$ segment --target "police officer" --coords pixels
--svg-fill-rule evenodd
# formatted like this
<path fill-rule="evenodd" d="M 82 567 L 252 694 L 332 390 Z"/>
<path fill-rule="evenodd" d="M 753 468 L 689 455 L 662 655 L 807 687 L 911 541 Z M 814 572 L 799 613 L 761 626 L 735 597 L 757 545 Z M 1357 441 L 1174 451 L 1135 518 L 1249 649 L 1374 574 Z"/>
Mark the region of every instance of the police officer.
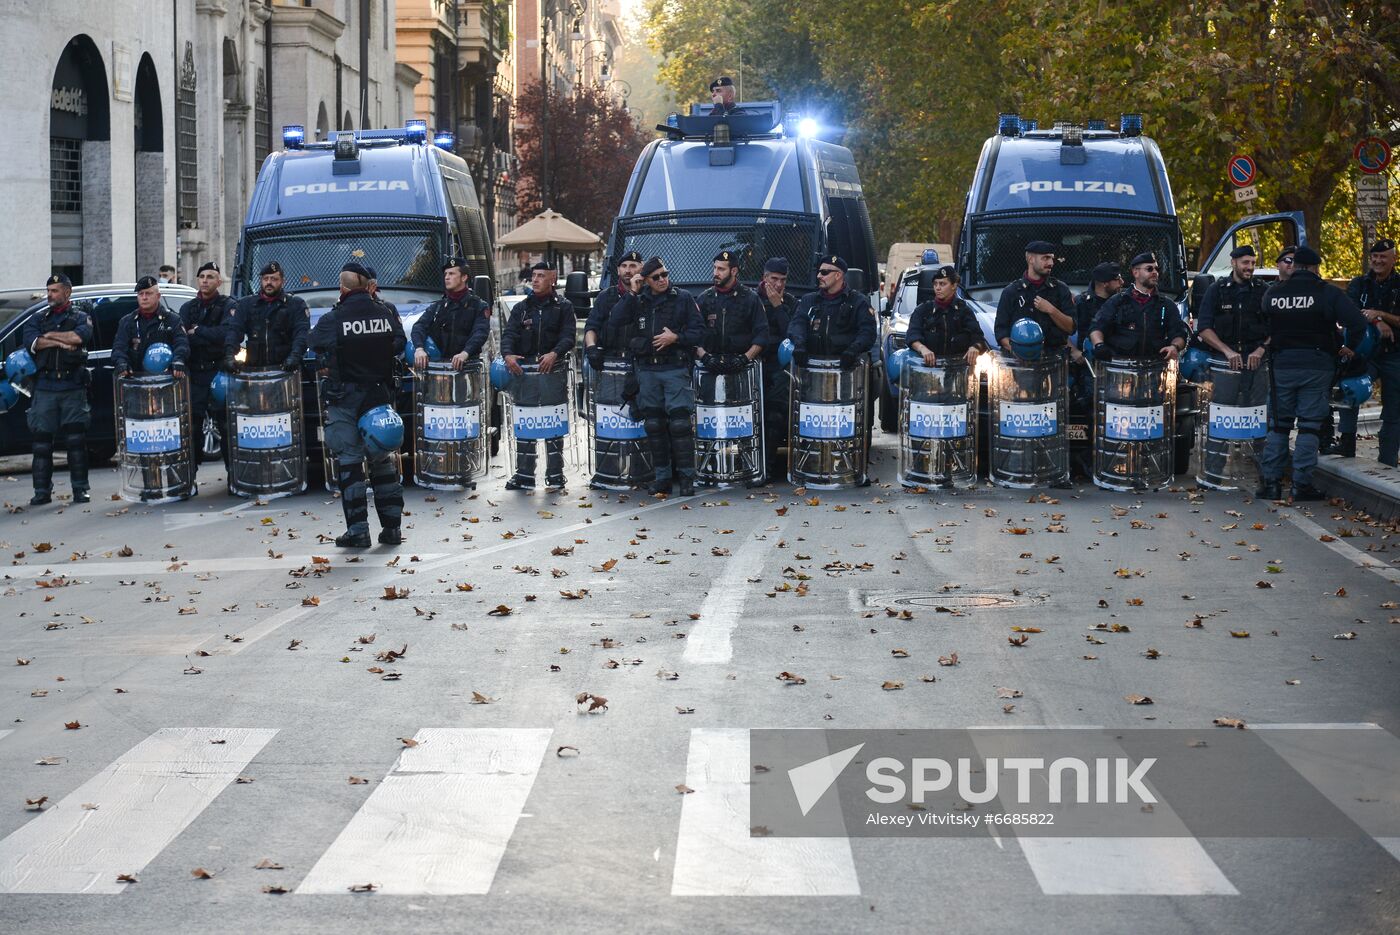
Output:
<path fill-rule="evenodd" d="M 1052 276 L 1055 260 L 1055 246 L 1040 240 L 1027 243 L 1024 251 L 1027 267 L 1023 275 L 1005 287 L 998 302 L 994 325 L 994 337 L 1008 356 L 1013 354 L 1010 337 L 1012 327 L 1019 319 L 1028 318 L 1040 325 L 1044 338 L 1044 349 L 1047 354 L 1062 353 L 1068 344 L 1068 336 L 1076 331 L 1075 321 L 1069 313 L 1073 310 L 1073 300 L 1069 287 Z M 1074 350 L 1071 356 L 1077 360 L 1081 355 Z"/>
<path fill-rule="evenodd" d="M 1261 484 L 1256 495 L 1271 500 L 1281 499 L 1281 481 L 1289 454 L 1289 436 L 1296 419 L 1298 434 L 1293 457 L 1293 500 L 1320 500 L 1325 495 L 1310 483 L 1317 460 L 1320 431 L 1328 411 L 1328 394 L 1334 373 L 1334 355 L 1349 361 L 1364 332 L 1366 319 L 1344 292 L 1322 281 L 1318 273 L 1322 258 L 1310 247 L 1300 246 L 1292 254 L 1292 274 L 1288 280 L 1269 287 L 1262 302 L 1268 325 L 1272 373 L 1269 432 L 1261 462 Z M 1337 351 L 1337 325 L 1346 329 L 1346 345 Z"/>
<path fill-rule="evenodd" d="M 1276 258 L 1276 266 L 1279 283 L 1286 282 L 1291 278 L 1294 269 L 1294 256 L 1298 248 L 1297 245 L 1287 245 L 1280 252 Z"/>
<path fill-rule="evenodd" d="M 974 364 L 980 352 L 987 349 L 981 328 L 972 310 L 957 293 L 959 279 L 953 266 L 945 265 L 935 270 L 931 279 L 935 297 L 915 307 L 905 333 L 907 346 L 922 358 L 924 365 L 929 367 L 963 358 L 969 366 Z"/>
<path fill-rule="evenodd" d="M 1254 247 L 1246 244 L 1234 248 L 1230 254 L 1232 271 L 1229 278 L 1212 282 L 1204 294 L 1197 315 L 1198 343 L 1214 358 L 1227 361 L 1232 370 L 1257 369 L 1266 354 L 1267 323 L 1262 310 L 1262 299 L 1268 285 L 1254 279 L 1256 256 Z"/>
<path fill-rule="evenodd" d="M 1091 287 L 1075 298 L 1073 303 L 1076 341 L 1081 350 L 1087 346 L 1090 327 L 1099 310 L 1108 299 L 1120 292 L 1125 282 L 1116 263 L 1102 262 L 1095 266 L 1091 273 Z"/>
<path fill-rule="evenodd" d="M 53 487 L 53 456 L 56 436 L 62 434 L 68 456 L 68 465 L 73 503 L 90 502 L 86 442 L 85 436 L 90 420 L 88 393 L 89 374 L 85 367 L 88 346 L 94 337 L 92 323 L 86 312 L 71 303 L 72 282 L 65 274 L 54 274 L 46 282 L 48 306 L 43 312 L 30 317 L 24 325 L 22 341 L 36 364 L 36 380 L 26 421 L 32 438 L 32 476 L 35 493 L 29 502 L 33 506 L 51 503 Z"/>
<path fill-rule="evenodd" d="M 704 329 L 702 340 L 696 353 L 702 367 L 714 373 L 738 373 L 749 363 L 759 358 L 770 341 L 767 318 L 757 294 L 739 281 L 739 258 L 733 251 L 723 250 L 714 258 L 712 276 L 713 286 L 701 293 L 697 303 L 701 313 Z"/>
<path fill-rule="evenodd" d="M 791 320 L 797 309 L 797 300 L 785 290 L 791 267 L 785 257 L 772 257 L 766 261 L 758 292 L 761 303 L 768 320 L 769 341 L 764 348 L 762 359 L 764 398 L 766 475 L 770 480 L 786 476 L 785 466 L 778 459 L 778 449 L 787 444 L 790 418 L 790 390 L 788 369 L 778 361 L 778 347 L 788 333 Z"/>
<path fill-rule="evenodd" d="M 386 307 L 394 314 L 398 314 L 397 306 L 380 296 L 379 284 L 377 277 L 377 272 L 373 266 L 363 265 L 369 277 L 367 285 L 367 290 L 373 299 Z"/>
<path fill-rule="evenodd" d="M 451 259 L 442 268 L 444 295 L 429 306 L 414 324 L 411 335 L 414 352 L 414 366 L 420 370 L 427 367 L 429 360 L 426 345 L 430 338 L 446 359 L 450 361 L 454 370 L 460 370 L 467 361 L 479 355 L 490 336 L 490 305 L 469 290 L 466 278 L 468 270 L 464 259 Z"/>
<path fill-rule="evenodd" d="M 725 116 L 733 113 L 738 108 L 735 99 L 735 87 L 732 78 L 726 75 L 717 77 L 710 83 L 709 88 L 714 106 L 711 111 L 711 116 Z"/>
<path fill-rule="evenodd" d="M 1160 275 L 1160 264 L 1152 253 L 1142 253 L 1133 258 L 1130 269 L 1135 283 L 1131 289 L 1120 291 L 1102 306 L 1090 326 L 1090 340 L 1095 360 L 1110 360 L 1116 357 L 1144 361 L 1159 357 L 1173 361 L 1185 349 L 1188 333 L 1176 305 L 1156 291 Z"/>
<path fill-rule="evenodd" d="M 584 356 L 595 371 L 602 371 L 605 356 L 626 353 L 626 345 L 610 345 L 607 340 L 607 326 L 611 310 L 627 293 L 640 291 L 642 281 L 637 278 L 642 265 L 642 259 L 638 251 L 632 250 L 623 254 L 616 266 L 617 281 L 614 287 L 599 293 L 585 322 L 584 339 Z"/>
<path fill-rule="evenodd" d="M 1395 329 L 1400 328 L 1400 274 L 1396 273 L 1396 243 L 1389 239 L 1380 239 L 1369 250 L 1369 273 L 1351 279 L 1346 294 L 1360 309 L 1367 320 L 1376 325 L 1382 336 L 1381 344 L 1371 366 L 1382 382 L 1382 406 L 1378 461 L 1396 467 L 1400 446 L 1400 350 L 1395 339 Z M 1332 452 L 1345 457 L 1355 457 L 1357 409 L 1344 408 L 1339 417 L 1340 439 Z"/>
<path fill-rule="evenodd" d="M 185 373 L 190 352 L 190 346 L 181 318 L 162 303 L 158 280 L 146 275 L 136 282 L 137 310 L 122 317 L 117 327 L 111 353 L 114 374 L 120 378 L 129 377 L 144 368 L 144 356 L 153 344 L 164 343 L 170 347 L 173 355 L 171 370 L 177 375 Z"/>
<path fill-rule="evenodd" d="M 801 299 L 789 325 L 788 335 L 794 346 L 793 359 L 801 366 L 805 366 L 810 356 L 837 357 L 842 369 L 851 369 L 875 345 L 875 319 L 867 297 L 850 289 L 846 282 L 847 262 L 839 256 L 829 255 L 821 259 L 817 266 L 818 290 L 807 294 Z"/>
<path fill-rule="evenodd" d="M 640 272 L 647 284 L 639 293 L 628 295 L 614 305 L 608 325 L 627 338 L 638 379 L 637 405 L 652 449 L 655 478 L 649 489 L 652 493 L 671 493 L 673 476 L 678 479 L 680 496 L 694 494 L 695 455 L 691 423 L 695 402 L 690 370 L 696 349 L 703 337 L 703 322 L 694 298 L 686 291 L 672 286 L 663 260 L 654 256 L 647 260 Z"/>
<path fill-rule="evenodd" d="M 292 373 L 299 369 L 307 347 L 309 324 L 309 312 L 302 298 L 284 293 L 284 273 L 279 263 L 272 261 L 260 270 L 260 293 L 239 300 L 228 322 L 225 343 L 225 369 L 233 371 L 240 367 L 234 356 L 246 338 L 246 359 L 241 366 L 251 369 L 268 369 L 279 368 Z"/>
<path fill-rule="evenodd" d="M 369 483 L 373 486 L 375 506 L 381 528 L 378 539 L 381 544 L 397 545 L 402 542 L 403 489 L 391 455 L 365 445 L 357 424 L 364 412 L 381 405 L 392 405 L 396 394 L 395 367 L 406 341 L 400 317 L 368 293 L 368 269 L 352 261 L 344 265 L 340 274 L 340 300 L 319 320 L 309 336 L 309 345 L 317 357 L 318 374 L 325 378 L 323 387 L 326 403 L 325 443 L 334 453 L 347 531 L 335 540 L 337 547 L 364 548 L 371 546 L 367 509 L 365 461 L 369 461 Z"/>
<path fill-rule="evenodd" d="M 231 298 L 220 293 L 221 272 L 217 264 L 211 261 L 200 265 L 197 276 L 197 296 L 184 304 L 179 311 L 179 316 L 190 345 L 189 369 L 190 375 L 191 425 L 195 441 L 192 463 L 196 474 L 201 459 L 205 417 L 210 407 L 210 386 L 225 357 L 226 322 L 235 304 Z M 226 437 L 222 446 L 225 465 L 229 462 L 229 443 Z M 216 414 L 216 422 L 223 425 L 223 419 Z M 217 412 L 223 407 L 215 406 Z"/>
<path fill-rule="evenodd" d="M 502 330 L 501 350 L 507 369 L 513 378 L 510 390 L 516 406 L 556 405 L 567 400 L 567 356 L 575 345 L 576 319 L 573 305 L 555 292 L 556 271 L 547 263 L 539 262 L 531 270 L 531 294 L 512 308 L 510 316 Z M 537 440 L 517 438 L 516 472 L 505 485 L 508 490 L 534 490 L 537 459 Z M 562 493 L 566 490 L 563 472 L 563 437 L 545 438 L 546 458 L 545 482 L 548 493 Z M 523 378 L 521 360 L 538 365 L 540 376 L 528 381 Z"/>

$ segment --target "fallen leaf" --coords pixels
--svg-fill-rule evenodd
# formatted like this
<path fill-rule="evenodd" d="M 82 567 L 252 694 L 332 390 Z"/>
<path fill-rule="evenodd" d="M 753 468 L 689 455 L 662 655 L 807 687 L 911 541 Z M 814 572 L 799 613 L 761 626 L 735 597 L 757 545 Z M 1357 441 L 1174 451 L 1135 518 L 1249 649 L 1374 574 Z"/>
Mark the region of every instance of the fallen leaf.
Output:
<path fill-rule="evenodd" d="M 1023 692 L 1017 689 L 1002 687 L 995 688 L 997 698 L 1002 699 L 1006 699 L 1019 698 L 1023 697 Z"/>
<path fill-rule="evenodd" d="M 123 883 L 134 883 L 139 882 L 136 874 L 132 873 L 121 873 L 116 878 L 116 882 Z"/>
<path fill-rule="evenodd" d="M 1215 726 L 1238 729 L 1242 730 L 1246 728 L 1246 723 L 1242 718 L 1224 717 L 1218 717 L 1212 720 Z"/>
<path fill-rule="evenodd" d="M 1335 640 L 1353 640 L 1357 638 L 1357 633 L 1353 631 L 1344 632 L 1335 634 L 1331 637 Z"/>
<path fill-rule="evenodd" d="M 682 783 L 683 784 L 678 784 L 674 787 L 679 794 L 692 794 L 695 790 Z"/>
<path fill-rule="evenodd" d="M 35 761 L 35 765 L 46 765 L 44 766 L 60 765 L 65 758 L 60 756 L 46 756 Z"/>
<path fill-rule="evenodd" d="M 507 605 L 499 604 L 492 610 L 488 611 L 488 615 L 493 616 L 506 616 L 513 613 L 513 609 Z"/>
<path fill-rule="evenodd" d="M 1018 633 L 1037 634 L 1044 632 L 1038 627 L 1030 627 L 1012 626 L 1010 631 Z"/>
<path fill-rule="evenodd" d="M 787 671 L 783 671 L 774 677 L 788 685 L 805 685 L 807 680 L 805 678 Z"/>
<path fill-rule="evenodd" d="M 368 784 L 369 779 L 352 775 L 348 777 L 348 784 L 355 785 L 364 784 Z"/>
<path fill-rule="evenodd" d="M 957 652 L 953 652 L 948 655 L 938 657 L 938 665 L 948 667 L 958 665 L 959 657 Z"/>
<path fill-rule="evenodd" d="M 285 869 L 284 866 L 276 862 L 269 858 L 264 858 L 254 865 L 253 869 L 266 870 L 278 870 Z"/>
<path fill-rule="evenodd" d="M 1124 695 L 1126 701 L 1133 705 L 1149 705 L 1154 704 L 1153 700 L 1147 696 L 1136 694 Z"/>
<path fill-rule="evenodd" d="M 910 654 L 907 649 L 897 648 L 891 650 L 891 655 L 895 658 L 908 658 Z"/>
<path fill-rule="evenodd" d="M 377 884 L 367 882 L 365 883 L 352 884 L 346 888 L 350 893 L 368 893 L 376 891 L 379 888 Z"/>
<path fill-rule="evenodd" d="M 581 752 L 578 747 L 570 745 L 561 745 L 556 750 L 556 756 L 561 758 L 571 756 L 578 756 Z"/>
<path fill-rule="evenodd" d="M 1243 630 L 1230 630 L 1230 636 L 1234 638 L 1250 638 L 1250 632 Z"/>
<path fill-rule="evenodd" d="M 75 720 L 74 721 L 66 722 L 64 726 L 68 730 L 77 730 L 82 728 L 84 726 L 79 721 Z"/>
<path fill-rule="evenodd" d="M 198 866 L 191 871 L 191 875 L 196 878 L 206 880 L 214 878 L 214 873 Z"/>
<path fill-rule="evenodd" d="M 579 713 L 586 713 L 590 714 L 608 711 L 608 703 L 606 698 L 587 692 L 580 692 L 576 697 L 576 703 L 579 709 Z"/>
<path fill-rule="evenodd" d="M 268 885 L 264 885 L 260 890 L 265 894 L 271 894 L 280 895 L 288 893 L 289 891 L 286 887 L 279 884 L 272 884 Z"/>
<path fill-rule="evenodd" d="M 312 607 L 319 606 L 321 602 L 319 597 L 315 596 L 311 596 L 302 598 L 301 605 L 305 607 Z"/>
<path fill-rule="evenodd" d="M 1029 635 L 1025 634 L 1007 638 L 1009 644 L 1013 646 L 1020 647 L 1024 646 L 1028 643 Z"/>
<path fill-rule="evenodd" d="M 411 748 L 418 746 L 420 744 L 417 740 L 409 738 L 403 738 L 398 738 L 404 747 Z"/>
<path fill-rule="evenodd" d="M 883 682 L 881 686 L 882 690 L 889 691 L 900 690 L 904 688 L 904 682 L 900 681 L 888 680 Z"/>

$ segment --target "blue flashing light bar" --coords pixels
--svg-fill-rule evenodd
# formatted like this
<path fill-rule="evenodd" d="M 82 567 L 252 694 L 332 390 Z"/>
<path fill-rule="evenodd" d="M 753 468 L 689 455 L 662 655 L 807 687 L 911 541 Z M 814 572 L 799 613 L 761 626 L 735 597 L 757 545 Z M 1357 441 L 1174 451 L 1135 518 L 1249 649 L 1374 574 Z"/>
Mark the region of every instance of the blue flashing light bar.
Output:
<path fill-rule="evenodd" d="M 414 143 L 424 143 L 427 139 L 427 128 L 426 121 L 421 119 L 412 119 L 405 122 L 405 142 Z"/>
<path fill-rule="evenodd" d="M 1002 136 L 1018 136 L 1021 129 L 1021 122 L 1017 113 L 1001 113 L 998 117 L 998 134 Z"/>
<path fill-rule="evenodd" d="M 285 125 L 282 129 L 282 136 L 284 148 L 288 150 L 303 149 L 305 140 L 305 133 L 304 126 L 300 125 Z"/>
<path fill-rule="evenodd" d="M 1120 116 L 1120 124 L 1119 131 L 1122 136 L 1141 136 L 1143 129 L 1143 116 L 1139 113 L 1125 113 Z"/>
<path fill-rule="evenodd" d="M 1020 130 L 1022 133 L 1034 131 L 1038 130 L 1038 120 L 1034 119 L 1028 119 L 1022 118 L 1020 121 Z"/>
<path fill-rule="evenodd" d="M 1090 131 L 1107 131 L 1107 121 L 1102 119 L 1089 119 L 1086 124 L 1086 129 Z"/>
<path fill-rule="evenodd" d="M 455 139 L 452 133 L 445 131 L 438 131 L 433 138 L 433 145 L 448 152 L 452 152 L 454 147 Z"/>

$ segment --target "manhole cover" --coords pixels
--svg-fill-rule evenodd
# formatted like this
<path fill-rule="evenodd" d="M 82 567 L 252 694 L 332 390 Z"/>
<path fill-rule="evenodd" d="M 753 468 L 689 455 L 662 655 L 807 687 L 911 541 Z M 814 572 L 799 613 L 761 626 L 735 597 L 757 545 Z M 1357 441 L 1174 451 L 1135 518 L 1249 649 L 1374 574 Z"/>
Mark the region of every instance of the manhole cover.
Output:
<path fill-rule="evenodd" d="M 894 604 L 903 605 L 936 606 L 961 609 L 972 609 L 998 607 L 1002 608 L 1017 606 L 1020 602 L 1011 596 L 982 594 L 939 594 L 937 595 L 915 595 L 898 598 L 893 601 Z"/>

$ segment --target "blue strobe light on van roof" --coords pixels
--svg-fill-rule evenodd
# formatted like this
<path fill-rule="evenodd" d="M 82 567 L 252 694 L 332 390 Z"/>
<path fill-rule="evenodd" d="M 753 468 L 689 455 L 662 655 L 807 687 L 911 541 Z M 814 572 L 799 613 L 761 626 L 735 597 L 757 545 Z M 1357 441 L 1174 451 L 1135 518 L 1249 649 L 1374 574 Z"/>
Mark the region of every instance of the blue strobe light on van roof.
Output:
<path fill-rule="evenodd" d="M 1119 131 L 1122 136 L 1141 136 L 1143 129 L 1143 116 L 1139 113 L 1125 113 L 1120 116 L 1120 124 Z"/>
<path fill-rule="evenodd" d="M 1002 136 L 1017 136 L 1020 132 L 1020 121 L 1019 116 L 1015 113 L 1001 113 L 998 117 L 998 134 Z"/>
<path fill-rule="evenodd" d="M 1038 130 L 1038 120 L 1022 118 L 1020 121 L 1020 130 L 1022 133 L 1034 131 Z"/>
<path fill-rule="evenodd" d="M 433 138 L 433 145 L 448 152 L 452 152 L 455 140 L 453 133 L 446 131 L 438 131 Z"/>
<path fill-rule="evenodd" d="M 425 120 L 419 119 L 406 120 L 404 136 L 406 142 L 413 143 L 424 143 L 427 139 L 427 125 Z"/>
<path fill-rule="evenodd" d="M 1102 119 L 1089 119 L 1086 125 L 1086 129 L 1090 131 L 1107 131 L 1107 121 Z"/>
<path fill-rule="evenodd" d="M 282 136 L 284 148 L 288 150 L 299 149 L 303 148 L 305 137 L 304 125 L 285 125 L 282 129 Z"/>

